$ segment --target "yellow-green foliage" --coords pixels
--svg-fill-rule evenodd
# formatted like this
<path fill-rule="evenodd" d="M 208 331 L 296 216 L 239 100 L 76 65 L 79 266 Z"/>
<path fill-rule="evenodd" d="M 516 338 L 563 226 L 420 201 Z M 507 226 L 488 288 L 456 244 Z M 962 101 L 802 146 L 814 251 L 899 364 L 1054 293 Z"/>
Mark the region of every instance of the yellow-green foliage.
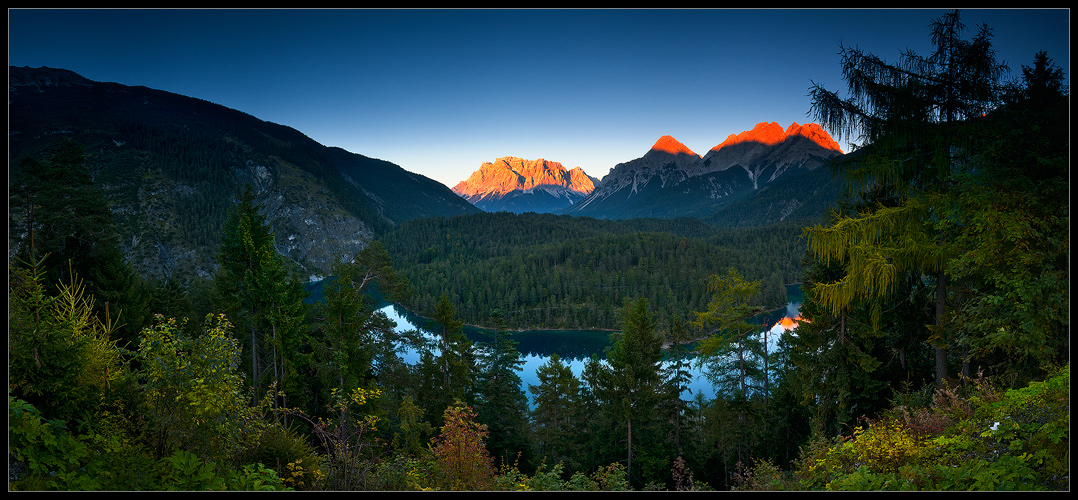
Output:
<path fill-rule="evenodd" d="M 62 420 L 44 420 L 37 409 L 24 401 L 9 396 L 9 453 L 17 462 L 9 481 L 9 490 L 45 491 L 50 490 L 82 491 L 177 490 L 274 490 L 291 489 L 292 484 L 284 484 L 274 471 L 258 463 L 233 468 L 217 462 L 205 460 L 190 452 L 181 449 L 156 461 L 145 448 L 104 426 L 102 432 L 90 431 L 76 435 Z"/>
<path fill-rule="evenodd" d="M 194 339 L 184 333 L 183 322 L 157 315 L 155 323 L 143 330 L 138 355 L 142 368 L 140 374 L 146 381 L 143 388 L 145 392 L 144 413 L 153 429 L 161 435 L 158 447 L 169 450 L 178 448 L 194 452 L 202 458 L 224 461 L 238 452 L 244 439 L 258 432 L 261 425 L 254 407 L 250 406 L 242 392 L 243 378 L 238 369 L 240 347 L 230 334 L 231 325 L 223 315 L 208 315 L 201 335 Z"/>
<path fill-rule="evenodd" d="M 921 450 L 921 444 L 901 422 L 892 418 L 874 424 L 866 429 L 857 426 L 854 432 L 854 440 L 845 444 L 850 445 L 856 443 L 856 446 L 852 446 L 855 464 L 859 464 L 870 470 L 880 472 L 895 470 L 900 466 L 915 462 L 920 458 Z"/>
<path fill-rule="evenodd" d="M 907 465 L 916 464 L 922 455 L 923 445 L 901 421 L 895 418 L 888 418 L 866 426 L 855 427 L 850 437 L 842 439 L 830 446 L 814 450 L 818 456 L 810 456 L 800 471 L 807 487 L 814 489 L 821 486 L 831 489 L 831 481 L 844 475 L 862 471 L 873 473 L 886 473 Z"/>
<path fill-rule="evenodd" d="M 302 459 L 296 459 L 296 462 L 291 462 L 286 465 L 286 472 L 282 479 L 285 486 L 297 490 L 307 490 L 313 488 L 325 476 L 318 467 L 317 463 L 312 464 L 304 464 Z"/>
<path fill-rule="evenodd" d="M 57 283 L 55 295 L 46 294 L 45 274 L 41 259 L 25 268 L 9 268 L 9 313 L 8 317 L 9 375 L 9 390 L 17 397 L 33 399 L 41 405 L 40 410 L 50 418 L 83 418 L 99 402 L 100 398 L 123 373 L 123 352 L 111 337 L 117 327 L 113 318 L 101 318 L 95 312 L 95 298 L 87 293 L 82 280 L 74 277 L 69 283 Z"/>
<path fill-rule="evenodd" d="M 753 459 L 753 467 L 738 467 L 734 477 L 734 484 L 731 489 L 737 491 L 775 491 L 794 490 L 798 489 L 797 481 L 769 459 Z"/>
<path fill-rule="evenodd" d="M 1063 490 L 1069 488 L 1069 364 L 1044 381 L 1000 393 L 980 383 L 978 393 L 967 398 L 940 393 L 929 411 L 909 411 L 899 407 L 876 422 L 855 428 L 849 436 L 810 443 L 803 451 L 796 474 L 803 490 Z M 768 472 L 758 464 L 759 475 Z"/>

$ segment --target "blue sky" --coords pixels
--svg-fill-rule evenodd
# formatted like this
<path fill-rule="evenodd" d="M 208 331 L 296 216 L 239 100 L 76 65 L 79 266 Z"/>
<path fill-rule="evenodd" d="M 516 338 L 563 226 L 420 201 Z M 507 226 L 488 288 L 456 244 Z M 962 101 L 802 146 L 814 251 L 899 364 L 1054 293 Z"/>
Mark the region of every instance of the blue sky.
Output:
<path fill-rule="evenodd" d="M 69 69 L 93 80 L 145 86 L 211 101 L 300 131 L 322 144 L 389 161 L 453 187 L 484 163 L 505 156 L 554 160 L 601 178 L 618 163 L 641 157 L 661 135 L 670 135 L 702 155 L 729 136 L 752 128 L 757 122 L 810 123 L 808 90 L 812 81 L 844 93 L 837 52 L 841 41 L 894 62 L 906 47 L 926 56 L 931 49 L 927 24 L 945 11 L 912 9 L 712 10 L 708 9 L 544 10 L 226 10 L 8 9 L 9 65 Z M 971 9 L 962 12 L 968 39 L 982 22 L 994 29 L 994 46 L 1016 78 L 1042 49 L 1069 75 L 1069 9 Z"/>

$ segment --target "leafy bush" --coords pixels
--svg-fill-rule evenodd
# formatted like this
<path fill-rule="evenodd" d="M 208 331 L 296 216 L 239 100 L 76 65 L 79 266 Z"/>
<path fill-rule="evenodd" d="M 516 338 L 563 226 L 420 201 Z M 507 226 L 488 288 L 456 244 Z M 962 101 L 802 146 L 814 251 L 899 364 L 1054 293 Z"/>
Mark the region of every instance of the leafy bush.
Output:
<path fill-rule="evenodd" d="M 794 490 L 798 489 L 797 481 L 786 473 L 769 459 L 754 459 L 754 465 L 750 467 L 745 467 L 738 461 L 733 481 L 734 485 L 731 489 L 738 491 L 775 491 Z"/>
<path fill-rule="evenodd" d="M 803 450 L 796 472 L 801 488 L 815 490 L 1063 490 L 1069 489 L 1069 368 L 1068 364 L 1044 381 L 1001 393 L 979 380 L 971 397 L 962 398 L 949 391 L 939 391 L 931 408 L 909 411 L 900 406 L 869 426 L 855 428 L 851 435 L 830 440 L 817 439 Z M 775 471 L 766 463 L 757 463 L 751 473 L 760 477 L 775 477 Z M 746 482 L 751 489 L 760 489 L 761 481 Z"/>
<path fill-rule="evenodd" d="M 548 468 L 545 464 L 540 465 L 536 472 L 531 476 L 521 473 L 516 465 L 511 468 L 504 466 L 495 480 L 495 489 L 506 491 L 625 491 L 630 489 L 625 466 L 618 463 L 613 463 L 598 470 L 590 477 L 579 471 L 574 472 L 567 480 L 563 480 L 563 465 L 559 463 Z"/>
<path fill-rule="evenodd" d="M 206 461 L 191 452 L 179 450 L 155 463 L 143 447 L 129 442 L 120 435 L 106 435 L 92 431 L 76 436 L 69 431 L 65 422 L 58 420 L 44 420 L 38 410 L 26 402 L 9 396 L 9 452 L 18 464 L 18 474 L 9 481 L 9 490 L 82 490 L 240 490 L 259 491 L 288 489 L 274 471 L 258 463 L 246 465 L 238 469 L 231 469 L 212 461 Z"/>

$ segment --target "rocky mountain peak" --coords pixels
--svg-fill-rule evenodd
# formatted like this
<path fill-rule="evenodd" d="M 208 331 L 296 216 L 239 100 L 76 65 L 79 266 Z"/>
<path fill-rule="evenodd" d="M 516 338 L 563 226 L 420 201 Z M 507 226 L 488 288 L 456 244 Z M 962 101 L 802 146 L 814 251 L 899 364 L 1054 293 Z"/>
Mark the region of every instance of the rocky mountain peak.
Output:
<path fill-rule="evenodd" d="M 591 193 L 595 188 L 596 181 L 578 167 L 568 170 L 559 162 L 543 159 L 529 160 L 517 157 L 503 157 L 491 162 L 485 162 L 465 180 L 452 187 L 453 191 L 481 209 L 489 211 L 549 211 L 569 205 Z M 539 199 L 525 199 L 529 197 Z"/>
<path fill-rule="evenodd" d="M 799 126 L 795 121 L 787 129 L 785 133 L 786 137 L 801 136 L 807 138 L 821 147 L 841 153 L 842 151 L 839 145 L 821 126 L 815 123 L 810 123 Z"/>
<path fill-rule="evenodd" d="M 733 167 L 743 168 L 748 174 L 754 189 L 781 176 L 790 168 L 803 168 L 812 169 L 819 165 L 823 158 L 842 153 L 837 143 L 819 125 L 812 123 L 800 125 L 795 122 L 785 129 L 775 122 L 760 122 L 753 129 L 732 135 L 709 151 L 692 175 L 701 175 L 711 172 L 724 171 Z"/>
<path fill-rule="evenodd" d="M 711 149 L 711 152 L 716 152 L 721 149 L 739 144 L 754 143 L 765 146 L 774 146 L 792 137 L 805 137 L 823 148 L 836 151 L 841 153 L 841 149 L 836 141 L 825 131 L 818 124 L 812 123 L 800 125 L 795 122 L 784 130 L 777 122 L 760 122 L 753 129 L 736 134 L 729 135 L 726 140 Z"/>
<path fill-rule="evenodd" d="M 837 143 L 817 124 L 793 124 L 785 129 L 776 122 L 760 122 L 750 130 L 730 135 L 702 158 L 669 135 L 662 136 L 643 157 L 617 164 L 602 180 L 598 187 L 590 196 L 571 207 L 566 213 L 604 218 L 618 218 L 697 215 L 706 215 L 725 205 L 751 197 L 756 191 L 782 177 L 814 171 L 828 158 L 842 153 Z"/>
<path fill-rule="evenodd" d="M 503 157 L 491 162 L 484 162 L 468 179 L 457 184 L 453 189 L 457 194 L 466 198 L 504 195 L 516 190 L 530 190 L 541 186 L 558 187 L 586 194 L 590 193 L 595 187 L 591 179 L 578 166 L 568 172 L 561 163 L 543 159 L 529 160 L 517 157 Z"/>
<path fill-rule="evenodd" d="M 698 157 L 699 155 L 669 135 L 664 135 L 658 139 L 656 143 L 651 147 L 650 151 L 658 151 L 668 153 L 674 155 L 683 154 L 691 156 Z"/>
<path fill-rule="evenodd" d="M 720 144 L 712 148 L 712 152 L 726 147 L 749 142 L 756 142 L 764 145 L 773 146 L 786 139 L 786 133 L 778 123 L 774 122 L 760 122 L 753 129 L 736 134 L 731 134 Z"/>

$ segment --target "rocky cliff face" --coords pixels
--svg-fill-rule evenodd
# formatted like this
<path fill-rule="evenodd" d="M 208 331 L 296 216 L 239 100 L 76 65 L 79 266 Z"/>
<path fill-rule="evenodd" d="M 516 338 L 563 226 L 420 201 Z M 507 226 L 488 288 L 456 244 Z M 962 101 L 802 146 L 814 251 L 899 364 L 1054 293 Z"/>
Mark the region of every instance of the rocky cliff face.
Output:
<path fill-rule="evenodd" d="M 310 174 L 286 163 L 275 162 L 269 163 L 253 158 L 229 172 L 238 185 L 250 184 L 257 203 L 262 205 L 261 211 L 275 232 L 274 242 L 277 251 L 310 279 L 317 279 L 328 271 L 333 262 L 350 258 L 362 250 L 375 235 L 369 225 L 349 212 L 336 201 L 334 196 L 312 179 Z M 182 183 L 157 175 L 145 180 L 138 188 L 137 198 L 128 203 L 115 196 L 111 205 L 114 213 L 129 216 L 133 223 L 120 225 L 125 236 L 120 246 L 131 263 L 144 275 L 168 279 L 179 273 L 191 273 L 204 278 L 211 276 L 216 268 L 216 244 L 201 245 L 183 237 L 177 229 L 183 224 L 178 206 L 200 198 L 200 187 Z M 115 186 L 104 184 L 105 193 L 116 193 Z"/>
<path fill-rule="evenodd" d="M 567 214 L 605 218 L 659 217 L 706 216 L 726 205 L 748 199 L 756 191 L 782 177 L 815 169 L 828 158 L 842 153 L 837 143 L 818 125 L 793 123 L 785 130 L 775 122 L 758 124 L 751 130 L 732 135 L 701 157 L 670 136 L 663 136 L 640 158 L 614 166 L 592 195 L 562 212 Z"/>
<path fill-rule="evenodd" d="M 274 244 L 277 251 L 307 273 L 310 280 L 319 279 L 330 271 L 333 262 L 348 262 L 376 236 L 370 226 L 340 205 L 328 189 L 316 182 L 312 175 L 287 163 L 278 163 L 269 167 L 251 162 L 233 173 L 241 183 L 251 182 L 256 199 L 262 204 L 262 212 L 275 230 Z"/>
<path fill-rule="evenodd" d="M 502 157 L 493 162 L 484 162 L 468 179 L 457 184 L 452 190 L 482 210 L 490 212 L 505 211 L 517 213 L 530 212 L 544 213 L 556 211 L 571 205 L 590 194 L 595 188 L 595 181 L 578 166 L 567 171 L 561 163 L 543 159 L 529 160 L 516 157 Z"/>
<path fill-rule="evenodd" d="M 628 197 L 641 193 L 650 186 L 661 188 L 679 183 L 687 178 L 687 173 L 701 160 L 700 156 L 672 137 L 667 135 L 661 137 L 641 158 L 618 164 L 604 177 L 598 189 L 585 201 L 578 205 L 578 210 L 584 210 L 589 204 L 598 203 L 617 193 L 623 192 Z"/>
<path fill-rule="evenodd" d="M 818 124 L 800 125 L 794 122 L 785 130 L 776 122 L 762 123 L 758 124 L 751 130 L 730 136 L 724 141 L 710 150 L 687 175 L 696 176 L 740 166 L 748 173 L 755 189 L 776 179 L 791 168 L 815 169 L 826 158 L 842 152 L 839 146 Z"/>

